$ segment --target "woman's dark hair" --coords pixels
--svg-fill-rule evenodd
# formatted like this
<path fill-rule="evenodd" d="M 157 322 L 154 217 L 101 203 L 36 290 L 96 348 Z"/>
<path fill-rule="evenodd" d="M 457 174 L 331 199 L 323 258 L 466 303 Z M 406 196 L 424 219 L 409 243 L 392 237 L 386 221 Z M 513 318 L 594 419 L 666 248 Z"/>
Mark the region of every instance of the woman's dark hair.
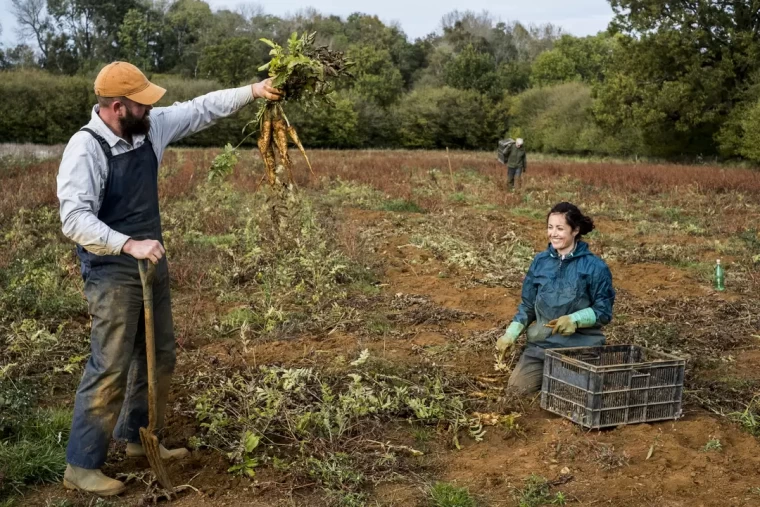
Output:
<path fill-rule="evenodd" d="M 578 238 L 591 232 L 595 227 L 593 220 L 589 217 L 583 214 L 578 207 L 571 203 L 567 202 L 562 202 L 557 204 L 552 208 L 547 216 L 547 221 L 552 214 L 564 214 L 567 223 L 573 230 L 579 228 Z"/>

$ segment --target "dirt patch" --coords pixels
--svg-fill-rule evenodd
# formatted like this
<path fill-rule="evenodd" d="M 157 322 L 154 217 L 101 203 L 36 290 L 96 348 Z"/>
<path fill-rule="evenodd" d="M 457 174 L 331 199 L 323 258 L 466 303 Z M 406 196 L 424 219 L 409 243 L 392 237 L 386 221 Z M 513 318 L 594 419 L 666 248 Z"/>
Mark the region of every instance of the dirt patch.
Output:
<path fill-rule="evenodd" d="M 640 298 L 647 299 L 661 297 L 675 297 L 683 294 L 702 295 L 710 293 L 710 289 L 697 283 L 685 272 L 677 268 L 655 263 L 629 264 L 618 262 L 609 262 L 608 266 L 613 274 L 614 287 L 623 289 Z"/>
<path fill-rule="evenodd" d="M 605 218 L 597 217 L 594 219 L 595 229 L 605 234 L 615 235 L 616 234 L 627 234 L 631 229 L 630 222 L 619 220 L 613 220 Z"/>
<path fill-rule="evenodd" d="M 488 505 L 516 505 L 508 500 L 516 497 L 525 477 L 534 473 L 555 481 L 564 475 L 572 478 L 557 489 L 582 505 L 601 504 L 619 506 L 666 505 L 679 506 L 758 505 L 760 497 L 754 490 L 759 485 L 754 470 L 760 463 L 757 453 L 760 448 L 756 440 L 724 422 L 703 414 L 688 417 L 677 422 L 628 426 L 609 431 L 585 433 L 570 423 L 534 409 L 521 422 L 527 431 L 524 437 L 504 440 L 495 430 L 482 444 L 469 445 L 451 460 L 446 470 L 446 478 L 481 492 Z M 720 450 L 705 450 L 708 441 L 719 442 Z"/>
<path fill-rule="evenodd" d="M 735 374 L 740 378 L 743 378 L 755 380 L 760 380 L 760 350 L 747 350 L 745 351 L 740 351 L 735 359 L 735 365 L 732 369 Z"/>
<path fill-rule="evenodd" d="M 175 501 L 168 503 L 162 498 L 156 496 L 158 492 L 150 484 L 149 465 L 146 460 L 125 458 L 123 454 L 112 456 L 103 471 L 108 475 L 127 482 L 127 490 L 117 498 L 110 499 L 107 505 L 122 506 L 159 505 L 170 505 L 180 507 L 191 507 L 199 505 L 215 507 L 247 506 L 260 507 L 278 505 L 286 492 L 278 484 L 273 476 L 265 471 L 255 481 L 245 478 L 234 476 L 224 472 L 229 465 L 223 457 L 216 453 L 195 451 L 189 459 L 166 466 L 177 487 L 185 486 Z M 68 505 L 80 507 L 96 505 L 91 495 L 66 490 L 61 486 L 50 486 L 27 494 L 22 504 L 37 507 L 49 506 L 56 502 L 68 501 Z M 306 493 L 302 493 L 299 498 L 305 502 L 297 505 L 307 505 L 309 501 Z"/>
<path fill-rule="evenodd" d="M 760 386 L 760 350 L 751 349 L 732 351 L 718 355 L 715 359 L 715 368 L 704 373 L 704 378 L 714 381 L 720 381 L 730 385 L 734 385 L 736 390 L 740 391 L 758 386 Z"/>

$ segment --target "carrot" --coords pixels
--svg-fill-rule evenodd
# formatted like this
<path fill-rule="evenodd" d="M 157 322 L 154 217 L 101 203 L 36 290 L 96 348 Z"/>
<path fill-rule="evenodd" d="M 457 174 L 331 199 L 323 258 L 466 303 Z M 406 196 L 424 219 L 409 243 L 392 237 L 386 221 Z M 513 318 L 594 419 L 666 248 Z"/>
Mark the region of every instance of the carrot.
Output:
<path fill-rule="evenodd" d="M 287 129 L 287 133 L 288 133 L 290 137 L 299 149 L 306 161 L 308 167 L 309 167 L 310 172 L 314 177 L 314 172 L 304 148 L 300 141 L 300 140 L 295 129 L 292 125 L 288 125 Z"/>
<path fill-rule="evenodd" d="M 271 145 L 272 145 L 272 120 L 269 108 L 266 108 L 263 113 L 259 138 L 257 144 L 266 168 L 266 172 L 270 182 L 270 184 L 274 184 L 275 163 L 274 156 Z"/>
<path fill-rule="evenodd" d="M 271 143 L 264 157 L 267 168 L 267 174 L 271 186 L 275 185 L 276 181 L 276 163 L 274 151 Z"/>
<path fill-rule="evenodd" d="M 275 117 L 273 123 L 274 142 L 279 152 L 281 162 L 288 172 L 289 183 L 293 183 L 293 179 L 291 169 L 291 162 L 288 153 L 288 149 L 287 130 L 285 121 L 282 115 L 275 113 Z"/>

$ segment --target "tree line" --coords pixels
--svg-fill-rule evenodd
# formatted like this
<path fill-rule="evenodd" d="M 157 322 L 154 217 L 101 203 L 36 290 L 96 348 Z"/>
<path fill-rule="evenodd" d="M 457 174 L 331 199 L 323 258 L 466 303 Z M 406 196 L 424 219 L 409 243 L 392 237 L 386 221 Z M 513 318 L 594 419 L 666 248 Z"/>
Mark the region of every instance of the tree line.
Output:
<path fill-rule="evenodd" d="M 376 147 L 493 149 L 496 141 L 508 135 L 525 137 L 528 150 L 561 153 L 689 159 L 701 157 L 741 158 L 760 162 L 760 21 L 760 0 L 608 0 L 615 16 L 606 31 L 587 37 L 575 37 L 550 24 L 538 26 L 500 22 L 488 13 L 454 12 L 443 17 L 438 31 L 411 41 L 399 26 L 384 24 L 375 16 L 358 13 L 342 18 L 308 9 L 287 17 L 272 16 L 255 6 L 213 11 L 204 0 L 11 0 L 23 42 L 13 47 L 0 48 L 0 102 L 9 113 L 0 117 L 0 142 L 62 142 L 87 119 L 92 102 L 92 81 L 101 65 L 120 58 L 134 63 L 170 91 L 163 103 L 188 99 L 198 93 L 266 77 L 256 69 L 268 59 L 268 47 L 258 40 L 264 37 L 283 43 L 292 32 L 317 31 L 319 43 L 344 52 L 354 62 L 353 79 L 340 84 L 334 107 L 305 110 L 290 104 L 289 111 L 310 147 L 375 148 Z M 188 141 L 198 145 L 216 145 L 236 141 L 252 113 L 247 112 Z"/>

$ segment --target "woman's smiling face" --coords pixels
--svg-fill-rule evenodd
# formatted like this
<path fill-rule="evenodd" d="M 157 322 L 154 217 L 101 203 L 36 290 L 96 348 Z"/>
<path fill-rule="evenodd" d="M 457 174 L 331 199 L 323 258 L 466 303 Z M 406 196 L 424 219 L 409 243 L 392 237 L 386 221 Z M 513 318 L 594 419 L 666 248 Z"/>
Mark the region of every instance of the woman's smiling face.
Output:
<path fill-rule="evenodd" d="M 560 254 L 564 255 L 571 252 L 575 244 L 575 239 L 579 232 L 579 228 L 572 229 L 568 224 L 564 213 L 554 213 L 549 216 L 547 227 L 547 232 L 550 243 Z"/>

